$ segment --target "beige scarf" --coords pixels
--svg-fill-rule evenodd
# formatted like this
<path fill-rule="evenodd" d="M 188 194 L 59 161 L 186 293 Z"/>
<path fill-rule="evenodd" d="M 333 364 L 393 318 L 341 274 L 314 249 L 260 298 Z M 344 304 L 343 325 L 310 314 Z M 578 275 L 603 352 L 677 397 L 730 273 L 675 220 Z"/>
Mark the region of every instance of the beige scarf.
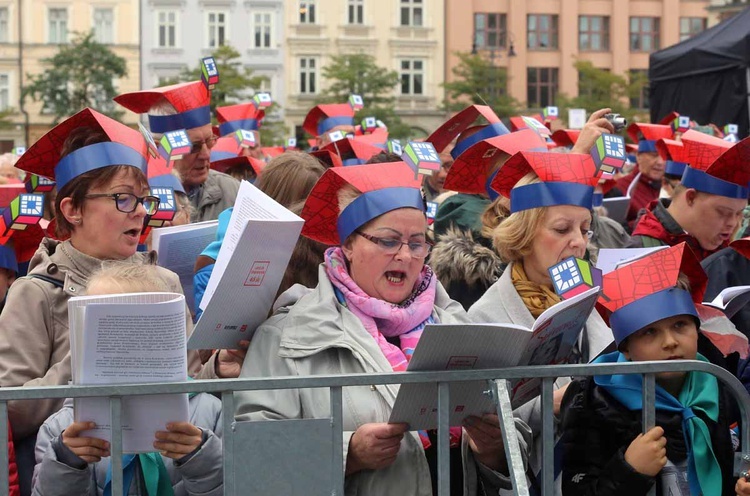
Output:
<path fill-rule="evenodd" d="M 512 265 L 511 279 L 516 290 L 529 311 L 536 320 L 544 311 L 562 300 L 549 286 L 538 284 L 529 280 L 523 268 L 522 263 L 518 262 Z"/>

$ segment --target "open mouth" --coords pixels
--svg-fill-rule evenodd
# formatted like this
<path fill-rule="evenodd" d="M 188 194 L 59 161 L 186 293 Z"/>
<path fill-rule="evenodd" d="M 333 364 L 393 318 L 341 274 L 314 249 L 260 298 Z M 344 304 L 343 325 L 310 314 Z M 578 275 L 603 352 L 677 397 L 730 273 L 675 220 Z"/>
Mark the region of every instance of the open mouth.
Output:
<path fill-rule="evenodd" d="M 401 284 L 405 280 L 406 276 L 405 272 L 397 271 L 387 271 L 385 274 L 386 279 L 391 283 L 396 284 Z"/>
<path fill-rule="evenodd" d="M 124 231 L 124 233 L 126 236 L 133 237 L 138 237 L 140 234 L 141 230 L 139 229 L 129 229 L 131 230 Z"/>

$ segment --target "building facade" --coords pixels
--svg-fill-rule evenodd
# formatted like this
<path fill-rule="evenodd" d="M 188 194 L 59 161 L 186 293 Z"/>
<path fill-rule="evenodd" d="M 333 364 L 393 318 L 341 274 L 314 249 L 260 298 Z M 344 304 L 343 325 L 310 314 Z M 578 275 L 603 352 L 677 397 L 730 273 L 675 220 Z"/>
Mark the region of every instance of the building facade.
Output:
<path fill-rule="evenodd" d="M 589 61 L 596 67 L 627 76 L 634 72 L 647 73 L 650 53 L 674 44 L 707 28 L 709 0 L 446 0 L 446 80 L 453 80 L 451 69 L 459 62 L 454 52 L 469 52 L 473 49 L 489 58 L 495 65 L 506 69 L 508 77 L 508 93 L 530 109 L 538 109 L 553 104 L 558 92 L 574 98 L 578 93 L 578 73 L 573 63 L 578 59 Z M 631 105 L 645 110 L 649 104 L 645 88 L 640 98 L 633 99 Z"/>
<path fill-rule="evenodd" d="M 415 136 L 426 135 L 444 121 L 445 113 L 439 110 L 442 104 L 444 92 L 442 86 L 445 71 L 444 18 L 444 2 L 440 0 L 286 0 L 285 23 L 288 27 L 285 56 L 287 99 L 285 104 L 287 124 L 301 134 L 299 127 L 316 98 L 327 83 L 322 77 L 322 68 L 327 65 L 333 55 L 364 53 L 374 55 L 378 66 L 399 72 L 400 81 L 394 91 L 396 98 L 396 112 L 412 129 Z"/>
<path fill-rule="evenodd" d="M 24 146 L 35 141 L 50 129 L 54 116 L 44 112 L 40 102 L 34 102 L 29 98 L 21 101 L 22 87 L 27 84 L 27 74 L 39 74 L 46 70 L 41 60 L 54 56 L 60 45 L 70 42 L 75 32 L 86 32 L 93 30 L 97 41 L 106 44 L 117 54 L 127 61 L 128 76 L 116 82 L 117 88 L 122 91 L 133 91 L 139 88 L 140 74 L 138 36 L 138 25 L 139 7 L 138 0 L 22 0 L 18 1 L 0 0 L 0 110 L 12 110 L 13 114 L 7 119 L 13 123 L 9 128 L 0 128 L 0 154 L 9 151 L 15 146 Z M 126 122 L 134 123 L 137 119 L 132 115 L 126 117 Z"/>
<path fill-rule="evenodd" d="M 240 53 L 239 62 L 245 67 L 253 70 L 253 76 L 266 76 L 267 82 L 262 88 L 248 88 L 248 96 L 255 90 L 269 92 L 275 100 L 283 105 L 285 89 L 284 80 L 284 7 L 287 2 L 280 0 L 143 0 L 141 23 L 142 56 L 141 60 L 142 74 L 141 86 L 145 89 L 159 86 L 164 80 L 175 77 L 185 68 L 196 68 L 202 57 L 209 56 L 219 46 L 230 45 Z"/>

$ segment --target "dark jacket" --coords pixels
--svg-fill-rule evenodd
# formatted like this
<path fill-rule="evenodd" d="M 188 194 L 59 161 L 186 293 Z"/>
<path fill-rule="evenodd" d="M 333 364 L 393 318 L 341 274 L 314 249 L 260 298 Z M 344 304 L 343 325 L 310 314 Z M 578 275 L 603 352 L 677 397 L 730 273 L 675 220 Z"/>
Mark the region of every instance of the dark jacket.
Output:
<path fill-rule="evenodd" d="M 712 301 L 720 292 L 726 288 L 734 286 L 750 285 L 750 259 L 731 248 L 725 248 L 704 259 L 701 264 L 708 277 L 708 281 L 703 301 Z M 740 331 L 750 338 L 750 305 L 746 305 L 735 314 L 731 320 Z"/>
<path fill-rule="evenodd" d="M 641 411 L 630 411 L 605 391 L 594 383 L 593 377 L 571 383 L 564 396 L 561 409 L 563 432 L 562 441 L 562 490 L 565 495 L 585 495 L 630 496 L 645 495 L 653 484 L 657 482 L 657 494 L 661 494 L 658 477 L 654 478 L 638 473 L 625 461 L 624 454 L 630 444 L 641 432 Z M 740 416 L 734 402 L 719 382 L 719 415 L 717 423 L 701 416 L 707 424 L 711 437 L 713 449 L 723 474 L 723 495 L 734 495 L 733 457 L 734 450 L 730 428 Z M 656 424 L 664 429 L 667 440 L 667 458 L 673 462 L 681 462 L 688 456 L 683 434 L 681 413 L 656 411 Z"/>

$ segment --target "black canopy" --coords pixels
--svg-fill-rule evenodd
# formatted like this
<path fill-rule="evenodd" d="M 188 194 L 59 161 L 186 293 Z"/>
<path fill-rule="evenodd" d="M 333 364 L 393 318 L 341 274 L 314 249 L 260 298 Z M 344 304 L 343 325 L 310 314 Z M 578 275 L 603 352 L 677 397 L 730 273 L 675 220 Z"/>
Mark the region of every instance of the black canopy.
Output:
<path fill-rule="evenodd" d="M 738 14 L 711 28 L 689 39 L 660 51 L 651 54 L 649 71 L 650 89 L 650 109 L 652 122 L 658 122 L 673 110 L 687 116 L 701 124 L 715 123 L 720 126 L 730 123 L 738 124 L 741 137 L 747 136 L 750 125 L 748 117 L 748 89 L 750 85 L 750 6 Z"/>

